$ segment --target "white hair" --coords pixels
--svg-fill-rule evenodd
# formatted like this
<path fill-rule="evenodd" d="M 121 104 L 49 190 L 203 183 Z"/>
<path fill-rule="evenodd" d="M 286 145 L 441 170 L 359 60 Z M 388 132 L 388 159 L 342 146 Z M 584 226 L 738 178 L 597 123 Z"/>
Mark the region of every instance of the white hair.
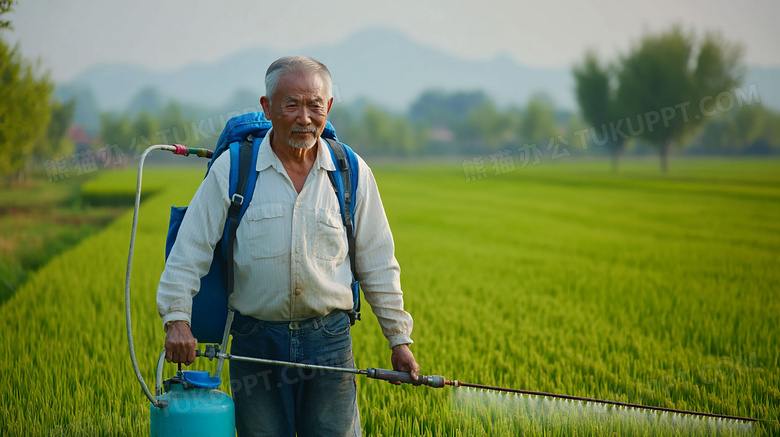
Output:
<path fill-rule="evenodd" d="M 285 73 L 291 72 L 303 74 L 307 75 L 312 74 L 319 74 L 324 86 L 324 90 L 327 98 L 331 98 L 332 88 L 332 81 L 330 73 L 327 67 L 320 62 L 312 58 L 304 56 L 287 56 L 274 61 L 269 67 L 266 73 L 265 77 L 266 97 L 270 100 L 276 91 L 280 77 Z"/>

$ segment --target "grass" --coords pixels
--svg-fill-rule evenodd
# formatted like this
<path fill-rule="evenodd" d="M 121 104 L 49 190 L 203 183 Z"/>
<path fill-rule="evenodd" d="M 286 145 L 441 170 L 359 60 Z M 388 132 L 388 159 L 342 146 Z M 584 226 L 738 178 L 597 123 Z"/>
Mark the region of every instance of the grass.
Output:
<path fill-rule="evenodd" d="M 605 161 L 544 163 L 467 184 L 461 167 L 429 165 L 378 166 L 374 169 L 393 230 L 405 293 L 406 309 L 415 317 L 414 350 L 423 372 L 468 382 L 759 418 L 759 425 L 689 418 L 453 388 L 399 387 L 367 379 L 358 379 L 362 423 L 365 435 L 780 435 L 780 336 L 777 285 L 780 281 L 780 162 L 698 159 L 675 162 L 668 176 L 658 175 L 655 161 L 626 161 L 619 175 L 609 175 Z M 0 310 L 1 343 L 9 353 L 0 362 L 0 421 L 10 435 L 139 435 L 148 430 L 148 406 L 135 380 L 127 358 L 122 301 L 130 218 L 128 213 L 100 233 L 81 242 L 39 270 Z M 136 347 L 146 381 L 153 381 L 153 366 L 164 340 L 153 297 L 162 267 L 168 206 L 187 203 L 202 176 L 202 170 L 176 173 L 154 169 L 145 175 L 145 185 L 159 192 L 143 202 L 133 274 L 133 304 Z M 363 320 L 353 330 L 357 367 L 389 367 L 389 350 L 366 304 Z M 132 193 L 134 177 L 129 174 L 106 174 L 94 183 L 107 187 L 118 179 Z"/>
<path fill-rule="evenodd" d="M 8 299 L 25 280 L 31 272 L 37 270 L 53 257 L 71 247 L 86 237 L 95 233 L 120 214 L 124 212 L 126 208 L 84 205 L 81 187 L 83 180 L 75 178 L 49 183 L 41 179 L 33 179 L 28 185 L 0 191 L 0 303 Z"/>

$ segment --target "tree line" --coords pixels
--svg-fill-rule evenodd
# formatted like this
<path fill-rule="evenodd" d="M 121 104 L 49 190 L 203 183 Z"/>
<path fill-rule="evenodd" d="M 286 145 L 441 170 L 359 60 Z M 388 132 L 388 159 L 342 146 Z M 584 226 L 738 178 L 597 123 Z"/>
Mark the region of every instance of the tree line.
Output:
<path fill-rule="evenodd" d="M 64 103 L 53 98 L 54 84 L 45 72 L 41 72 L 38 64 L 25 59 L 22 55 L 18 44 L 10 46 L 0 34 L 0 125 L 0 179 L 7 183 L 13 181 L 24 182 L 29 171 L 50 157 L 68 151 L 71 145 L 66 137 L 66 133 L 71 123 L 76 104 L 75 100 Z M 0 30 L 12 29 L 12 23 L 2 17 L 13 9 L 15 2 L 11 0 L 0 0 Z"/>
<path fill-rule="evenodd" d="M 776 127 L 780 117 L 761 105 L 755 85 L 742 85 L 744 67 L 741 63 L 742 47 L 725 41 L 719 34 L 708 33 L 701 37 L 676 26 L 665 32 L 648 35 L 633 46 L 628 53 L 610 63 L 603 64 L 593 52 L 587 53 L 583 62 L 572 69 L 576 84 L 576 97 L 585 121 L 601 130 L 601 140 L 612 155 L 613 170 L 617 170 L 618 160 L 628 145 L 640 141 L 650 144 L 659 153 L 661 170 L 666 172 L 671 149 L 696 144 L 702 149 L 718 152 L 734 152 L 747 149 L 770 151 L 780 146 L 780 133 Z M 622 129 L 614 126 L 626 124 Z"/>
<path fill-rule="evenodd" d="M 394 111 L 364 100 L 349 106 L 335 102 L 328 118 L 335 128 L 340 140 L 355 147 L 362 155 L 375 156 L 464 155 L 498 150 L 518 142 L 539 142 L 563 134 L 573 116 L 569 113 L 558 111 L 550 99 L 541 94 L 535 96 L 523 107 L 500 109 L 487 94 L 481 91 L 453 92 L 431 90 L 421 94 L 406 113 Z M 232 116 L 244 112 L 261 110 L 258 97 L 247 91 L 238 92 L 228 107 L 210 111 L 172 101 L 162 104 L 160 94 L 154 89 L 144 89 L 130 102 L 133 109 L 120 112 L 105 112 L 100 115 L 99 139 L 101 144 L 119 144 L 124 150 L 132 150 L 153 144 L 175 142 L 191 147 L 213 147 L 226 121 Z"/>
<path fill-rule="evenodd" d="M 742 47 L 724 40 L 718 33 L 706 33 L 701 37 L 676 25 L 665 31 L 644 36 L 615 61 L 604 63 L 592 52 L 586 53 L 582 62 L 572 68 L 579 113 L 558 110 L 552 101 L 543 94 L 535 94 L 525 105 L 505 108 L 498 107 L 490 97 L 481 91 L 448 91 L 432 89 L 424 92 L 403 112 L 394 112 L 369 102 L 360 102 L 347 107 L 335 104 L 330 118 L 341 138 L 366 155 L 400 156 L 449 154 L 466 156 L 532 146 L 542 154 L 553 153 L 552 144 L 557 141 L 569 146 L 566 153 L 579 154 L 608 153 L 612 158 L 613 171 L 617 171 L 620 157 L 632 149 L 636 151 L 651 149 L 658 153 L 662 173 L 667 171 L 671 152 L 688 148 L 694 154 L 771 154 L 780 152 L 780 115 L 763 106 L 755 84 L 743 84 Z M 104 122 L 102 131 L 110 137 L 114 125 Z"/>
<path fill-rule="evenodd" d="M 618 91 L 606 89 L 603 84 L 615 83 L 608 70 L 600 65 L 590 53 L 583 64 L 574 68 L 581 112 L 575 113 L 558 109 L 550 98 L 543 94 L 536 94 L 523 106 L 500 108 L 485 92 L 430 90 L 423 92 L 405 112 L 393 111 L 365 100 L 351 105 L 335 103 L 329 117 L 341 141 L 354 146 L 364 156 L 470 156 L 529 146 L 537 147 L 543 155 L 552 153 L 551 142 L 562 142 L 573 155 L 611 155 L 615 171 L 622 154 L 655 150 L 659 155 L 663 170 L 668 164 L 668 156 L 673 149 L 693 154 L 775 154 L 780 152 L 780 115 L 762 105 L 755 87 L 728 86 L 726 91 L 703 92 L 700 96 L 670 96 L 663 100 L 638 105 L 639 97 L 626 97 L 635 107 L 622 107 L 616 103 Z M 154 110 L 134 99 L 135 110 L 118 113 L 103 112 L 100 117 L 99 139 L 102 145 L 119 145 L 122 149 L 138 153 L 139 148 L 153 144 L 175 142 L 191 147 L 212 147 L 229 116 L 261 108 L 251 105 L 258 100 L 245 93 L 245 104 L 210 111 L 170 101 Z M 606 99 L 581 95 L 603 92 Z M 153 90 L 144 90 L 141 95 L 154 95 Z"/>
<path fill-rule="evenodd" d="M 645 36 L 624 55 L 611 62 L 603 62 L 591 51 L 572 69 L 579 112 L 559 110 L 551 99 L 540 92 L 523 105 L 500 107 L 483 91 L 426 90 L 404 111 L 394 111 L 365 100 L 348 105 L 335 102 L 329 118 L 341 140 L 367 156 L 470 156 L 533 147 L 536 154 L 553 154 L 562 143 L 568 155 L 610 154 L 615 171 L 622 155 L 650 149 L 658 153 L 662 171 L 666 171 L 670 152 L 688 147 L 689 153 L 742 154 L 775 154 L 780 152 L 780 115 L 763 106 L 755 85 L 743 84 L 742 49 L 712 33 L 700 38 L 676 26 L 664 32 Z M 149 144 L 176 143 L 191 147 L 213 147 L 229 116 L 261 110 L 257 93 L 240 89 L 223 108 L 204 108 L 173 101 L 165 102 L 157 89 L 142 89 L 123 112 L 99 112 L 89 90 L 58 90 L 61 99 L 55 98 L 54 85 L 45 73 L 40 73 L 38 65 L 21 57 L 18 46 L 10 47 L 0 38 L 0 51 L 2 82 L 0 86 L 0 175 L 20 180 L 32 168 L 57 165 L 67 158 L 112 148 L 124 156 L 138 156 Z M 65 135 L 72 123 L 84 128 L 89 135 Z M 174 162 L 174 157 L 160 157 L 156 159 Z"/>

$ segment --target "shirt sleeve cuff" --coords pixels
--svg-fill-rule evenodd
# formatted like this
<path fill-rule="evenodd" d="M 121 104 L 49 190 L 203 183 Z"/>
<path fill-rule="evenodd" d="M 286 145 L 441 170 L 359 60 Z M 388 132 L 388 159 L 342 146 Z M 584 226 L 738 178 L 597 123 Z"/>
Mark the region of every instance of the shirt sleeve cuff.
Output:
<path fill-rule="evenodd" d="M 411 345 L 413 342 L 409 334 L 397 334 L 389 337 L 388 336 L 389 346 L 391 349 L 396 346 L 403 344 Z"/>
<path fill-rule="evenodd" d="M 184 321 L 189 324 L 191 323 L 190 318 L 186 313 L 180 312 L 172 312 L 162 317 L 163 328 L 165 331 L 165 327 L 169 322 L 180 321 Z"/>

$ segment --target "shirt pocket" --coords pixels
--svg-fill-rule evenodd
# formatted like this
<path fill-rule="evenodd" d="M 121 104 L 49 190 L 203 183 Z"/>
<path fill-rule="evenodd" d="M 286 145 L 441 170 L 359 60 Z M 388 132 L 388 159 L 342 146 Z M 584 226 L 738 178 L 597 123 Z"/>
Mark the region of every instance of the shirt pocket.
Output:
<path fill-rule="evenodd" d="M 284 206 L 280 204 L 262 204 L 254 205 L 250 204 L 246 212 L 245 234 L 250 256 L 255 259 L 276 257 L 284 254 L 289 250 L 290 240 L 284 238 L 287 233 L 284 212 Z"/>
<path fill-rule="evenodd" d="M 315 213 L 317 226 L 317 235 L 313 236 L 312 251 L 315 257 L 330 261 L 346 259 L 348 249 L 345 229 L 340 212 L 326 209 L 317 209 Z"/>

